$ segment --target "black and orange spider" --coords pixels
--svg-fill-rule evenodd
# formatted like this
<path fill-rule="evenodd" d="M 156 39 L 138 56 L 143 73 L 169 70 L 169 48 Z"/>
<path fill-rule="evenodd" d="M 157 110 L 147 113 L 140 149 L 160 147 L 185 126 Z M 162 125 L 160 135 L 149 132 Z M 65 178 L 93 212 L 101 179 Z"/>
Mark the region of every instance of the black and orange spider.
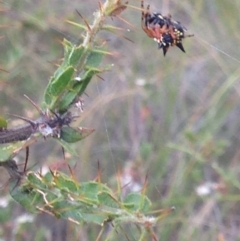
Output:
<path fill-rule="evenodd" d="M 163 52 L 164 56 L 165 56 L 170 46 L 176 46 L 182 50 L 184 52 L 185 52 L 184 48 L 182 44 L 182 39 L 187 37 L 194 36 L 192 35 L 185 35 L 186 29 L 182 27 L 180 22 L 176 21 L 171 18 L 171 15 L 165 16 L 164 16 L 160 13 L 151 13 L 150 9 L 150 5 L 149 4 L 145 10 L 144 6 L 144 2 L 143 0 L 141 1 L 142 15 L 141 24 L 144 31 L 148 36 L 158 42 L 158 47 L 163 49 Z"/>

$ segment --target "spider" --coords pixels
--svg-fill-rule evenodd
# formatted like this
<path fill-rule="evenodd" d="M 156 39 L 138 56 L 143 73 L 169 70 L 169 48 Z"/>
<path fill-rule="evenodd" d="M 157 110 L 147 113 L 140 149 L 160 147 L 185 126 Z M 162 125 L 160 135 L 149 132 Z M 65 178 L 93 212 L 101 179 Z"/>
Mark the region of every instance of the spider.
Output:
<path fill-rule="evenodd" d="M 157 43 L 158 41 L 158 47 L 163 49 L 163 52 L 164 56 L 165 56 L 170 46 L 176 46 L 182 50 L 184 52 L 185 52 L 184 48 L 182 44 L 182 39 L 184 38 L 194 36 L 192 35 L 185 35 L 185 31 L 188 31 L 183 27 L 182 27 L 180 22 L 176 21 L 171 18 L 171 15 L 165 16 L 164 16 L 160 13 L 151 13 L 150 9 L 150 5 L 149 4 L 145 10 L 144 5 L 144 0 L 141 1 L 142 15 L 141 22 L 142 28 L 147 35 L 151 38 L 153 38 Z"/>

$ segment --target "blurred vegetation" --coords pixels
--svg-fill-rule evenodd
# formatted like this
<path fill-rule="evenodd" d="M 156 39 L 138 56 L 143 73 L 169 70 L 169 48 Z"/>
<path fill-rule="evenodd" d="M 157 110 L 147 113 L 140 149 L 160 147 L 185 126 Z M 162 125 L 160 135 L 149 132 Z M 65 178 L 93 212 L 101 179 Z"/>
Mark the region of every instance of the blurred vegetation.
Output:
<path fill-rule="evenodd" d="M 239 140 L 240 126 L 239 119 L 240 109 L 239 86 L 240 72 L 239 68 L 240 58 L 239 10 L 240 2 L 236 0 L 206 1 L 157 1 L 151 0 L 144 4 L 151 4 L 151 10 L 170 14 L 196 36 L 183 41 L 186 54 L 175 47 L 170 48 L 165 58 L 157 48 L 157 44 L 141 30 L 140 21 L 141 16 L 140 11 L 129 7 L 120 16 L 132 25 L 114 17 L 107 20 L 110 24 L 125 29 L 116 34 L 100 33 L 98 37 L 99 45 L 105 41 L 113 55 L 105 57 L 103 64 L 114 64 L 111 70 L 102 74 L 100 78 L 95 77 L 86 93 L 84 110 L 76 124 L 94 128 L 96 132 L 76 145 L 79 158 L 68 157 L 78 180 L 83 181 L 91 180 L 97 176 L 99 162 L 102 182 L 114 185 L 117 174 L 121 168 L 122 179 L 130 177 L 139 185 L 143 184 L 146 176 L 148 181 L 147 194 L 153 205 L 153 209 L 175 206 L 177 210 L 157 224 L 154 231 L 160 240 L 239 240 L 240 210 L 240 190 Z M 66 19 L 84 24 L 82 20 L 76 12 L 76 8 L 91 24 L 93 13 L 98 7 L 98 1 L 61 1 L 57 0 L 51 1 L 40 0 L 26 1 L 9 0 L 0 2 L 1 48 L 0 68 L 6 70 L 0 72 L 0 113 L 14 125 L 14 118 L 10 119 L 7 113 L 11 113 L 32 118 L 37 114 L 23 96 L 27 95 L 37 103 L 41 103 L 44 90 L 60 59 L 63 55 L 61 41 L 65 38 L 79 44 L 82 39 L 82 31 L 66 22 Z M 0 170 L 2 187 L 0 205 L 0 236 L 2 240 L 96 240 L 100 227 L 84 225 L 80 227 L 65 221 L 56 219 L 44 214 L 32 217 L 8 196 L 7 187 L 8 176 L 4 170 Z M 37 169 L 46 165 L 52 168 L 67 169 L 62 163 L 63 158 L 60 147 L 50 140 L 43 140 L 32 147 L 28 166 Z M 138 229 L 133 225 L 127 225 L 113 235 L 109 240 L 138 240 Z M 140 7 L 140 1 L 132 0 L 128 4 Z M 22 163 L 25 158 L 20 156 Z"/>

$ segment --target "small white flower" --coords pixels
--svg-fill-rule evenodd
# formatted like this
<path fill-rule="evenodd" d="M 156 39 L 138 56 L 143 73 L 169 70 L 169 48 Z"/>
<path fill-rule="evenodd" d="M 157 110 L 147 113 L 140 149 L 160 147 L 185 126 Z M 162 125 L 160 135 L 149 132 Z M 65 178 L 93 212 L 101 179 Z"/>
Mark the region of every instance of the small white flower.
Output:
<path fill-rule="evenodd" d="M 200 196 L 204 196 L 209 195 L 212 193 L 213 189 L 213 184 L 211 182 L 207 182 L 203 184 L 198 186 L 196 189 L 196 193 Z"/>
<path fill-rule="evenodd" d="M 139 79 L 136 79 L 135 84 L 139 86 L 144 86 L 146 84 L 146 80 L 141 78 L 137 78 Z"/>
<path fill-rule="evenodd" d="M 7 198 L 3 197 L 4 198 L 0 198 L 0 207 L 2 208 L 6 208 L 8 206 L 9 202 L 9 200 Z"/>
<path fill-rule="evenodd" d="M 26 213 L 24 214 L 23 214 L 17 218 L 16 219 L 16 223 L 20 224 L 23 223 L 33 222 L 34 220 L 34 215 L 31 215 Z"/>

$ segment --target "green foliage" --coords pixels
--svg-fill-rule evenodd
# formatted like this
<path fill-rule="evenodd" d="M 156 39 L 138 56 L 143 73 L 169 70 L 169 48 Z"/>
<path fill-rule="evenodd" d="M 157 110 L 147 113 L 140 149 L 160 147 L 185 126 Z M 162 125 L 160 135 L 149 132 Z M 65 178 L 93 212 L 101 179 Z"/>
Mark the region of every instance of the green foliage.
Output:
<path fill-rule="evenodd" d="M 71 44 L 72 43 L 64 39 L 63 43 L 64 47 L 64 59 L 60 67 L 56 70 L 47 87 L 45 91 L 44 97 L 44 101 L 43 106 L 47 109 L 58 111 L 59 113 L 63 113 L 67 110 L 77 97 L 82 96 L 91 80 L 96 74 L 103 72 L 104 71 L 98 68 L 101 63 L 103 56 L 108 53 L 99 49 L 92 49 L 84 47 L 81 45 L 77 47 Z M 77 76 L 73 77 L 75 72 L 77 72 Z M 79 66 L 80 62 L 82 64 Z"/>
<path fill-rule="evenodd" d="M 91 181 L 78 183 L 73 177 L 57 171 L 53 172 L 49 172 L 45 175 L 41 175 L 40 173 L 29 172 L 24 180 L 21 181 L 20 187 L 15 179 L 10 181 L 10 192 L 12 197 L 29 211 L 32 212 L 44 212 L 49 213 L 58 218 L 63 218 L 75 223 L 85 222 L 94 223 L 101 225 L 110 221 L 116 224 L 124 222 L 129 222 L 139 224 L 144 224 L 149 218 L 143 214 L 150 211 L 151 203 L 149 199 L 145 195 L 137 193 L 131 193 L 122 201 L 121 195 L 116 196 L 110 188 L 100 182 Z M 151 217 L 151 223 L 153 224 L 158 220 Z"/>
<path fill-rule="evenodd" d="M 90 82 L 93 76 L 101 72 L 100 70 L 90 69 L 84 73 L 83 77 L 80 77 L 80 81 L 76 80 L 74 80 L 71 87 L 64 96 L 61 100 L 58 105 L 58 108 L 60 112 L 64 112 L 73 102 L 77 97 L 82 95 L 84 92 L 87 86 Z"/>

